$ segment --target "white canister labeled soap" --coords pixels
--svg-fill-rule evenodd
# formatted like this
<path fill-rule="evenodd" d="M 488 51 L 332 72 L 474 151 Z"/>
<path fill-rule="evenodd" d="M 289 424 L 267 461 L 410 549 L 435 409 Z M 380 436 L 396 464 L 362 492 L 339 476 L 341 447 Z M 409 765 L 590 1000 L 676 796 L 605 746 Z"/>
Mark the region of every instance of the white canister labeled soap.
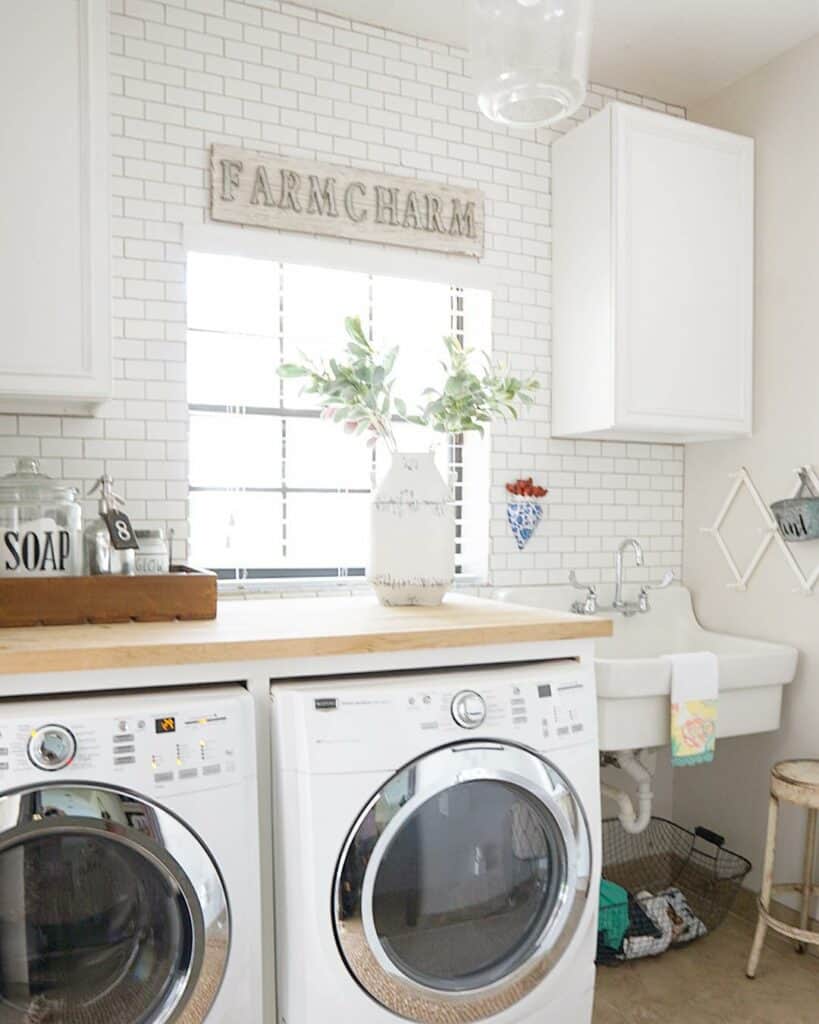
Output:
<path fill-rule="evenodd" d="M 82 508 L 78 501 L 76 488 L 51 478 L 40 472 L 38 459 L 31 457 L 17 459 L 15 472 L 0 478 L 0 577 L 23 576 L 35 578 L 80 575 L 82 570 Z"/>
<path fill-rule="evenodd" d="M 167 574 L 169 570 L 169 549 L 164 536 L 164 531 L 160 529 L 143 529 L 134 531 L 140 547 L 135 552 L 135 575 L 152 575 Z"/>

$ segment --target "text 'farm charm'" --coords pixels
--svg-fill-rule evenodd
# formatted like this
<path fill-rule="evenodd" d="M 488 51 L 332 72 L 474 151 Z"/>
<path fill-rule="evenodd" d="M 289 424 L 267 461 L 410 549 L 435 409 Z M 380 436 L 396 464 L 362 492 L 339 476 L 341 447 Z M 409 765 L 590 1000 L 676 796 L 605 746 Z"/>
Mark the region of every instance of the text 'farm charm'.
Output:
<path fill-rule="evenodd" d="M 216 145 L 211 149 L 211 216 L 213 220 L 256 226 L 481 257 L 484 249 L 484 195 L 478 191 L 327 164 L 299 161 L 257 152 Z"/>

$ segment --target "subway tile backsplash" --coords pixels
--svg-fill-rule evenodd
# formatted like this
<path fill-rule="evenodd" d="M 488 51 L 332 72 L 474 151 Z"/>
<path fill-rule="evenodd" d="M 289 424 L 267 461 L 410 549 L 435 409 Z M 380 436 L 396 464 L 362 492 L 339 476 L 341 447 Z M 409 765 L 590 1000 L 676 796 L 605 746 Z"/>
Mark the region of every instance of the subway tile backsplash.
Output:
<path fill-rule="evenodd" d="M 39 454 L 44 470 L 86 490 L 105 469 L 126 495 L 134 523 L 173 526 L 179 539 L 186 537 L 187 473 L 185 366 L 185 261 L 183 225 L 207 220 L 209 146 L 215 142 L 479 187 L 486 195 L 486 263 L 498 272 L 493 324 L 495 350 L 516 372 L 537 374 L 543 384 L 536 405 L 521 422 L 495 426 L 492 436 L 489 582 L 499 585 L 562 583 L 571 567 L 584 579 L 612 579 L 614 549 L 623 536 L 636 535 L 645 546 L 648 565 L 631 578 L 650 578 L 666 567 L 680 571 L 682 551 L 683 447 L 671 445 L 553 440 L 549 437 L 551 264 L 550 130 L 508 132 L 479 118 L 462 51 L 272 0 L 111 0 L 111 74 L 114 396 L 97 418 L 0 415 L 0 472 L 8 472 L 18 454 Z M 506 525 L 504 485 L 508 479 L 531 475 L 550 488 L 544 521 L 525 551 L 518 552 Z M 685 117 L 682 109 L 594 85 L 577 121 L 615 97 Z"/>

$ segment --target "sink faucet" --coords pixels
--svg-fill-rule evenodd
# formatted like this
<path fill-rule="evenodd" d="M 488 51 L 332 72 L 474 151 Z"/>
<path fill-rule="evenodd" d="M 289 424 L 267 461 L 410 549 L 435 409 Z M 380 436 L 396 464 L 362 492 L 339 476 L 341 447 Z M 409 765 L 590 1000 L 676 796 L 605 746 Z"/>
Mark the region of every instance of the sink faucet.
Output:
<path fill-rule="evenodd" d="M 622 541 L 617 550 L 615 558 L 616 576 L 616 584 L 612 608 L 628 616 L 634 614 L 640 610 L 638 603 L 631 603 L 624 601 L 622 596 L 623 582 L 623 556 L 627 549 L 633 550 L 635 558 L 635 564 L 640 568 L 644 562 L 644 556 L 641 544 L 635 538 L 629 538 Z"/>
<path fill-rule="evenodd" d="M 623 554 L 630 549 L 634 552 L 635 564 L 639 567 L 644 564 L 644 553 L 641 545 L 634 537 L 623 540 L 617 550 L 615 559 L 616 579 L 614 598 L 611 606 L 601 606 L 598 602 L 597 585 L 581 584 L 573 569 L 569 574 L 569 582 L 573 588 L 584 591 L 584 598 L 573 602 L 570 609 L 574 614 L 595 615 L 601 611 L 616 611 L 627 617 L 650 612 L 649 591 L 668 588 L 676 578 L 672 570 L 668 570 L 659 583 L 646 583 L 641 586 L 637 601 L 627 601 L 623 599 Z"/>

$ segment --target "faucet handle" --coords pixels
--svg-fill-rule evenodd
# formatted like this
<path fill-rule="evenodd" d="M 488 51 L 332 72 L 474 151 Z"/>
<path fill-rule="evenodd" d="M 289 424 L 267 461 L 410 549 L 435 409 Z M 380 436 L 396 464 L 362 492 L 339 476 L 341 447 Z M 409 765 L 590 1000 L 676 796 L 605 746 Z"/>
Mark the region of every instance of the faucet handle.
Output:
<path fill-rule="evenodd" d="M 653 590 L 665 589 L 676 579 L 673 570 L 667 570 L 661 581 L 655 584 L 642 584 L 638 598 L 638 612 L 645 613 L 650 610 L 650 606 L 648 598 L 648 591 Z"/>
<path fill-rule="evenodd" d="M 585 599 L 579 600 L 572 603 L 570 610 L 575 614 L 596 615 L 598 610 L 597 600 L 598 598 L 596 586 L 583 584 L 577 578 L 575 571 L 571 570 L 569 574 L 569 581 L 572 587 L 585 592 Z"/>
<path fill-rule="evenodd" d="M 591 594 L 596 594 L 597 590 L 595 585 L 589 585 L 581 583 L 578 579 L 575 570 L 572 569 L 569 574 L 569 582 L 574 589 L 587 591 Z"/>
<path fill-rule="evenodd" d="M 664 589 L 671 585 L 675 580 L 675 575 L 673 570 L 667 570 L 662 579 L 659 583 L 648 583 L 643 585 L 642 589 L 646 591 L 651 590 L 657 590 Z"/>

